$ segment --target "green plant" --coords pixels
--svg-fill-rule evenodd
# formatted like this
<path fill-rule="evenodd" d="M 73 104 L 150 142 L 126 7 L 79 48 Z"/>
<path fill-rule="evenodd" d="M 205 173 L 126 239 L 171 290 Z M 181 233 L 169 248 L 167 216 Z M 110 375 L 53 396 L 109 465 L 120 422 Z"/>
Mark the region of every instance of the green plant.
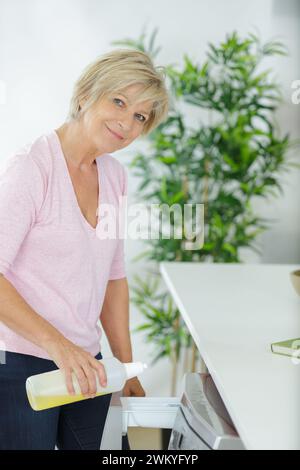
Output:
<path fill-rule="evenodd" d="M 148 249 L 137 257 L 158 262 L 166 260 L 186 261 L 241 262 L 241 249 L 246 247 L 261 253 L 255 242 L 258 235 L 267 229 L 272 221 L 257 215 L 253 209 L 253 201 L 258 198 L 268 198 L 283 194 L 280 176 L 295 164 L 286 152 L 294 145 L 287 134 L 281 137 L 273 117 L 281 101 L 280 87 L 275 83 L 270 70 L 260 70 L 261 64 L 266 56 L 283 55 L 287 53 L 281 43 L 272 41 L 262 44 L 253 33 L 243 40 L 234 31 L 219 45 L 209 44 L 206 61 L 201 65 L 195 63 L 185 53 L 182 71 L 170 64 L 166 69 L 173 101 L 173 107 L 167 120 L 154 130 L 149 137 L 150 149 L 145 153 L 139 152 L 129 166 L 140 179 L 138 190 L 139 199 L 153 203 L 172 205 L 176 203 L 183 209 L 185 204 L 205 203 L 205 244 L 200 250 L 184 250 L 183 239 L 145 239 Z M 149 283 L 139 283 L 138 296 L 134 300 L 148 321 L 138 329 L 148 332 L 148 339 L 155 342 L 158 348 L 156 359 L 170 355 L 173 349 L 177 351 L 177 360 L 182 347 L 186 345 L 184 328 L 177 309 L 160 303 L 149 287 Z M 186 124 L 185 115 L 179 108 L 182 103 L 209 112 L 209 118 L 190 127 Z M 137 42 L 118 41 L 114 43 L 141 48 L 153 56 L 156 31 L 151 35 L 149 51 L 145 43 L 145 32 Z M 166 332 L 165 339 L 157 332 L 161 330 Z M 158 270 L 152 276 L 159 276 Z M 147 300 L 143 307 L 143 298 Z"/>

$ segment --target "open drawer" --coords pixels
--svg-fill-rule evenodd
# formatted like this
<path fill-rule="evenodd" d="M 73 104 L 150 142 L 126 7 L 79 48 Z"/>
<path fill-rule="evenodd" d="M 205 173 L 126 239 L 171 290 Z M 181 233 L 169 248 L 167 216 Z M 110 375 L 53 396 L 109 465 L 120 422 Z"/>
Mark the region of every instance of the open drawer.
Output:
<path fill-rule="evenodd" d="M 174 424 L 177 412 L 180 405 L 180 398 L 174 397 L 119 397 L 122 405 L 122 417 L 123 425 L 122 432 L 127 434 L 127 428 L 130 427 L 159 428 L 167 428 L 172 429 Z"/>
<path fill-rule="evenodd" d="M 112 396 L 108 413 L 103 433 L 100 450 L 118 450 L 122 449 L 122 435 L 127 434 L 128 427 L 162 428 L 169 429 L 173 428 L 177 413 L 180 406 L 180 398 L 174 397 L 122 397 L 120 392 L 114 392 Z"/>

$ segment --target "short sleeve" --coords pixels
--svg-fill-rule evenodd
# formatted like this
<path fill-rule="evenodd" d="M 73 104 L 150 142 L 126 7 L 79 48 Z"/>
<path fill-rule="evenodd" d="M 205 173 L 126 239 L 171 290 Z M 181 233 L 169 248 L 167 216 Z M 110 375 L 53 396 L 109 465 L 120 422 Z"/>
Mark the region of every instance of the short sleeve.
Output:
<path fill-rule="evenodd" d="M 5 274 L 11 267 L 26 236 L 35 222 L 37 214 L 43 202 L 44 190 L 44 184 L 41 172 L 37 164 L 30 155 L 24 154 L 16 154 L 11 156 L 1 164 L 0 171 L 0 272 Z"/>
<path fill-rule="evenodd" d="M 120 279 L 126 277 L 125 259 L 124 246 L 124 237 L 118 239 L 117 246 L 111 266 L 110 271 L 109 280 Z M 122 195 L 127 197 L 128 185 L 128 179 L 127 172 L 123 166 L 123 186 Z M 123 205 L 121 214 L 125 217 L 125 211 L 126 199 L 122 199 Z M 123 222 L 126 222 L 124 217 Z M 120 231 L 123 233 L 124 235 L 124 231 Z M 125 225 L 123 223 L 123 228 Z"/>

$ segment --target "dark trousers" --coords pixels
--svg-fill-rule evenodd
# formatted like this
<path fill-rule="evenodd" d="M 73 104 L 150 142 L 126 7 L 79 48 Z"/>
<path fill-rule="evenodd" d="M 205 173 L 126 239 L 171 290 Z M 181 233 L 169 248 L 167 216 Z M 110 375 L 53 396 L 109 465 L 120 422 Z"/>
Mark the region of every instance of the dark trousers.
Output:
<path fill-rule="evenodd" d="M 111 398 L 111 394 L 101 396 L 41 411 L 34 411 L 29 404 L 26 392 L 25 383 L 28 376 L 58 369 L 53 361 L 29 355 L 5 351 L 0 351 L 0 450 L 41 450 L 54 449 L 56 445 L 59 450 L 99 450 L 106 418 Z M 102 359 L 101 352 L 95 358 Z"/>

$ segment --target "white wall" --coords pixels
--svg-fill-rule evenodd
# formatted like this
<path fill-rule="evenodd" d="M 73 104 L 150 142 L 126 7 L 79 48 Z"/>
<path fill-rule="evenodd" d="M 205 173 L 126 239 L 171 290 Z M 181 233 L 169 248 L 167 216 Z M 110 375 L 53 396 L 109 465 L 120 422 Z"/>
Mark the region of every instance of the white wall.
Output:
<path fill-rule="evenodd" d="M 293 0 L 176 0 L 171 1 L 153 0 L 148 2 L 137 0 L 87 0 L 0 0 L 0 78 L 6 85 L 7 95 L 5 104 L 0 104 L 0 160 L 4 158 L 15 149 L 49 129 L 59 126 L 65 119 L 73 83 L 85 65 L 99 55 L 113 48 L 111 41 L 131 37 L 137 37 L 145 24 L 150 33 L 157 25 L 159 29 L 157 44 L 163 46 L 156 64 L 181 63 L 184 52 L 199 62 L 204 59 L 208 41 L 215 42 L 221 41 L 227 33 L 235 29 L 240 33 L 258 32 L 263 40 L 275 37 L 282 40 L 289 46 L 290 57 L 272 59 L 271 65 L 284 91 L 286 103 L 280 110 L 277 117 L 283 131 L 290 131 L 294 138 L 300 135 L 300 105 L 293 105 L 290 98 L 292 81 L 300 78 L 300 64 L 299 1 Z M 299 205 L 300 195 L 300 173 L 295 171 L 285 178 L 285 196 L 257 206 L 262 215 L 278 218 L 271 230 L 261 238 L 262 262 L 300 263 L 300 216 Z M 162 361 L 143 377 L 142 381 L 148 393 L 154 395 L 169 394 L 170 367 L 168 361 Z M 143 243 L 126 240 L 129 283 L 135 272 L 141 272 L 146 266 L 133 264 L 129 260 L 143 248 Z M 134 358 L 148 361 L 151 347 L 145 344 L 142 335 L 132 335 Z M 114 156 L 127 164 L 135 154 L 136 148 L 143 148 L 144 144 L 141 140 Z M 134 201 L 134 192 L 138 182 L 129 174 L 129 203 Z M 142 320 L 132 305 L 131 310 L 131 326 L 134 327 Z M 245 252 L 245 261 L 255 262 L 259 259 L 251 253 Z M 104 340 L 103 350 L 108 352 L 108 345 Z"/>

